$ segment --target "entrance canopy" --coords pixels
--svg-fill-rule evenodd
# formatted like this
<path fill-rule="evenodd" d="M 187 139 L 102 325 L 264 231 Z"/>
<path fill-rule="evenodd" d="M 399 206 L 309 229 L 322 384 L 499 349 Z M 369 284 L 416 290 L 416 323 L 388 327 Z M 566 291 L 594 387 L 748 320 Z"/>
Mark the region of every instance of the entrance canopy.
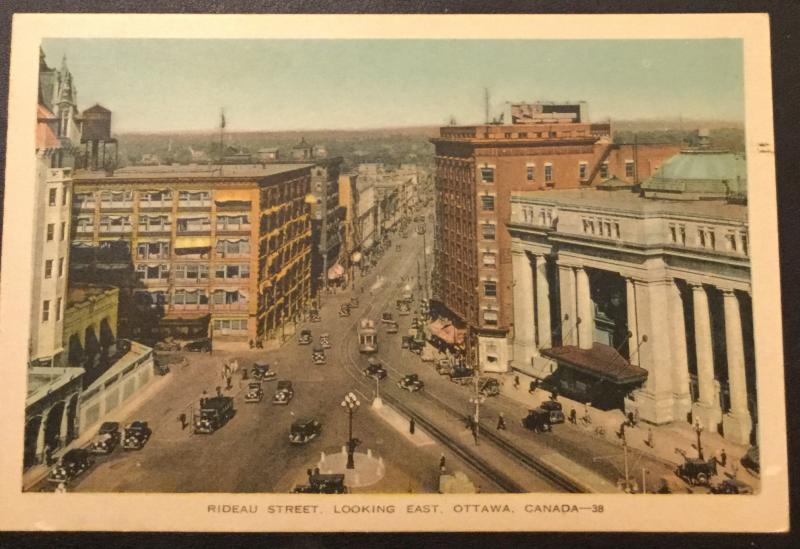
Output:
<path fill-rule="evenodd" d="M 464 342 L 465 334 L 464 330 L 457 329 L 450 321 L 441 318 L 435 320 L 429 325 L 430 333 L 444 342 L 449 345 L 461 346 Z"/>
<path fill-rule="evenodd" d="M 633 365 L 613 348 L 604 344 L 594 343 L 591 349 L 582 349 L 576 346 L 563 346 L 540 350 L 541 354 L 556 361 L 559 365 L 579 371 L 592 377 L 618 385 L 624 385 L 643 382 L 647 377 L 648 371 L 638 366 Z"/>

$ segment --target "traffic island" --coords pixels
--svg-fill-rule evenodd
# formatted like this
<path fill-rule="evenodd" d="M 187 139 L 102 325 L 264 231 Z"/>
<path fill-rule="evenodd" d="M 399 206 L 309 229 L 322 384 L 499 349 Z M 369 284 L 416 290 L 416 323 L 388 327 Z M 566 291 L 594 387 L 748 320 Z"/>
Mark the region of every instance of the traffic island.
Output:
<path fill-rule="evenodd" d="M 355 468 L 347 470 L 347 447 L 343 446 L 341 452 L 331 454 L 321 453 L 320 459 L 315 466 L 321 474 L 345 474 L 345 485 L 349 488 L 360 488 L 370 486 L 375 484 L 384 478 L 386 470 L 383 458 L 377 457 L 368 449 L 366 453 L 354 452 L 353 456 Z"/>

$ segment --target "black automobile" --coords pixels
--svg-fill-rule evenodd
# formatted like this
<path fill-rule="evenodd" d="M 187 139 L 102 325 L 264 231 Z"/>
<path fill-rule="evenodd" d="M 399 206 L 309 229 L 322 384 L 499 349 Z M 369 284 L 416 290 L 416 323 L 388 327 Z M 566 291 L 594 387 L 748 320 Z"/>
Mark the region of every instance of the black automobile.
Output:
<path fill-rule="evenodd" d="M 291 381 L 285 380 L 278 381 L 275 393 L 272 400 L 272 404 L 283 405 L 288 405 L 294 396 L 294 392 Z"/>
<path fill-rule="evenodd" d="M 312 361 L 314 365 L 326 365 L 326 359 L 325 350 L 321 347 L 315 347 L 312 351 Z"/>
<path fill-rule="evenodd" d="M 393 321 L 394 322 L 386 323 L 385 325 L 386 333 L 389 334 L 395 334 L 399 332 L 399 327 L 398 323 Z"/>
<path fill-rule="evenodd" d="M 366 368 L 362 372 L 364 376 L 379 380 L 385 379 L 388 375 L 384 367 L 380 363 L 375 361 L 371 361 Z"/>
<path fill-rule="evenodd" d="M 539 407 L 549 412 L 550 414 L 550 424 L 559 424 L 565 422 L 565 417 L 563 412 L 563 408 L 561 403 L 553 400 L 548 400 L 541 403 Z"/>
<path fill-rule="evenodd" d="M 753 490 L 751 486 L 742 481 L 735 478 L 728 478 L 717 484 L 710 486 L 710 492 L 713 494 L 753 494 Z"/>
<path fill-rule="evenodd" d="M 676 475 L 693 486 L 697 485 L 708 486 L 711 477 L 717 475 L 717 460 L 713 458 L 708 460 L 704 460 L 697 458 L 685 458 L 685 462 L 677 467 L 675 471 Z"/>
<path fill-rule="evenodd" d="M 331 346 L 330 337 L 328 333 L 324 333 L 320 335 L 320 339 L 319 341 L 320 345 L 323 349 L 327 349 L 331 348 Z"/>
<path fill-rule="evenodd" d="M 386 323 L 390 323 L 394 322 L 393 316 L 391 312 L 384 312 L 383 314 L 382 312 L 381 322 Z"/>
<path fill-rule="evenodd" d="M 759 450 L 758 446 L 751 446 L 747 451 L 745 455 L 740 460 L 743 467 L 756 475 L 760 473 L 760 467 Z"/>
<path fill-rule="evenodd" d="M 260 402 L 263 398 L 264 394 L 263 388 L 261 382 L 252 382 L 248 384 L 248 388 L 244 396 L 245 403 L 256 403 Z"/>
<path fill-rule="evenodd" d="M 485 396 L 497 396 L 500 392 L 500 384 L 497 379 L 488 377 L 478 379 L 479 392 Z"/>
<path fill-rule="evenodd" d="M 211 352 L 212 348 L 212 344 L 210 338 L 203 338 L 198 340 L 192 341 L 184 345 L 184 350 L 191 352 Z"/>
<path fill-rule="evenodd" d="M 320 314 L 318 310 L 315 309 L 310 311 L 309 316 L 309 320 L 312 322 L 320 322 L 321 318 Z"/>
<path fill-rule="evenodd" d="M 449 377 L 450 381 L 457 383 L 462 385 L 471 381 L 473 377 L 474 373 L 474 369 L 461 365 L 457 365 L 451 369 L 449 373 Z"/>
<path fill-rule="evenodd" d="M 93 463 L 93 459 L 90 453 L 84 449 L 73 449 L 68 451 L 62 456 L 57 464 L 52 468 L 48 477 L 48 482 L 61 483 L 66 483 L 79 475 L 88 469 Z"/>
<path fill-rule="evenodd" d="M 307 345 L 311 344 L 313 339 L 311 330 L 305 329 L 300 332 L 298 336 L 298 345 Z"/>
<path fill-rule="evenodd" d="M 87 449 L 90 453 L 97 454 L 111 454 L 121 440 L 120 426 L 118 422 L 104 422 L 100 427 L 97 434 L 93 439 Z"/>
<path fill-rule="evenodd" d="M 260 381 L 268 381 L 276 379 L 277 373 L 270 370 L 270 365 L 265 362 L 255 362 L 251 370 L 250 375 L 253 380 Z"/>
<path fill-rule="evenodd" d="M 341 317 L 349 317 L 351 313 L 350 307 L 349 304 L 342 304 L 340 307 L 338 315 Z"/>
<path fill-rule="evenodd" d="M 412 392 L 420 391 L 424 386 L 424 382 L 420 380 L 418 374 L 407 374 L 398 381 L 397 385 L 402 389 Z"/>
<path fill-rule="evenodd" d="M 339 494 L 350 492 L 344 483 L 345 475 L 340 473 L 336 474 L 328 474 L 314 473 L 309 476 L 309 483 L 305 485 L 299 485 L 294 488 L 293 493 Z"/>
<path fill-rule="evenodd" d="M 124 450 L 138 450 L 142 449 L 149 439 L 152 433 L 146 421 L 134 421 L 125 427 L 122 446 Z"/>
<path fill-rule="evenodd" d="M 314 419 L 306 418 L 302 418 L 297 420 L 291 425 L 289 437 L 290 444 L 298 445 L 307 443 L 320 435 L 322 426 L 320 422 Z"/>
<path fill-rule="evenodd" d="M 528 416 L 522 419 L 522 426 L 537 433 L 544 432 L 548 432 L 552 430 L 552 425 L 550 421 L 550 411 L 540 408 L 535 408 L 537 409 L 529 410 Z"/>

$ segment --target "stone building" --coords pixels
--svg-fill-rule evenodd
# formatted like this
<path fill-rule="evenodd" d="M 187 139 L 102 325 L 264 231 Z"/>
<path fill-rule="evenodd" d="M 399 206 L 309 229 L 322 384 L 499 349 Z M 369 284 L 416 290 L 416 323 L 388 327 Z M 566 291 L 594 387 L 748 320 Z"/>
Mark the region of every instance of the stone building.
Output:
<path fill-rule="evenodd" d="M 742 199 L 746 196 L 745 158 L 725 151 L 691 150 L 672 157 L 636 191 L 618 180 L 595 188 L 548 192 L 514 192 L 511 201 L 511 218 L 508 225 L 513 274 L 513 326 L 506 351 L 496 350 L 496 356 L 513 355 L 512 369 L 540 379 L 563 394 L 601 407 L 622 408 L 655 425 L 678 421 L 699 422 L 706 430 L 720 431 L 733 442 L 744 443 L 755 441 L 756 399 L 747 209 Z M 493 361 L 491 348 L 481 351 L 481 361 Z"/>
<path fill-rule="evenodd" d="M 481 125 L 441 127 L 439 137 L 431 140 L 436 149 L 435 164 L 436 223 L 434 237 L 434 274 L 432 282 L 434 300 L 457 325 L 466 327 L 469 334 L 465 341 L 467 355 L 473 363 L 479 354 L 494 357 L 485 367 L 502 369 L 512 357 L 487 351 L 504 352 L 502 341 L 508 336 L 513 321 L 511 239 L 505 225 L 510 219 L 510 199 L 513 192 L 589 188 L 611 177 L 636 185 L 654 173 L 662 161 L 678 152 L 678 146 L 613 144 L 610 123 L 589 123 L 586 103 L 539 103 L 507 104 L 502 122 Z"/>
<path fill-rule="evenodd" d="M 284 164 L 128 167 L 114 171 L 84 172 L 77 175 L 72 211 L 73 222 L 71 274 L 76 280 L 109 282 L 120 287 L 120 329 L 132 338 L 146 340 L 167 334 L 188 337 L 210 334 L 216 343 L 247 344 L 248 340 L 270 342 L 283 337 L 309 304 L 311 293 L 311 228 L 306 200 L 311 184 L 310 164 Z"/>

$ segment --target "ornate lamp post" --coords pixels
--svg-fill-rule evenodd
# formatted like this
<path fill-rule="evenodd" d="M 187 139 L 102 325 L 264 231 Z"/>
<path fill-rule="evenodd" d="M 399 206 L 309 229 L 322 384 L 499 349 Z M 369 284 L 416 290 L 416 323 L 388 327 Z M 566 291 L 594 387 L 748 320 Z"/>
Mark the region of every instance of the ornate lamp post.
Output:
<path fill-rule="evenodd" d="M 349 421 L 348 440 L 347 446 L 348 450 L 346 469 L 355 469 L 354 460 L 354 450 L 358 443 L 353 437 L 353 415 L 360 405 L 360 402 L 356 396 L 350 391 L 344 398 L 341 405 L 348 414 Z"/>
<path fill-rule="evenodd" d="M 480 409 L 480 405 L 484 402 L 486 398 L 483 394 L 479 392 L 478 385 L 477 377 L 475 377 L 475 395 L 470 398 L 469 401 L 470 403 L 474 404 L 475 408 L 474 417 L 474 434 L 475 442 L 477 445 L 479 431 Z"/>
<path fill-rule="evenodd" d="M 697 442 L 698 458 L 703 461 L 704 457 L 701 442 L 701 435 L 703 428 L 699 421 L 700 420 L 696 420 L 694 428 L 697 436 Z"/>

